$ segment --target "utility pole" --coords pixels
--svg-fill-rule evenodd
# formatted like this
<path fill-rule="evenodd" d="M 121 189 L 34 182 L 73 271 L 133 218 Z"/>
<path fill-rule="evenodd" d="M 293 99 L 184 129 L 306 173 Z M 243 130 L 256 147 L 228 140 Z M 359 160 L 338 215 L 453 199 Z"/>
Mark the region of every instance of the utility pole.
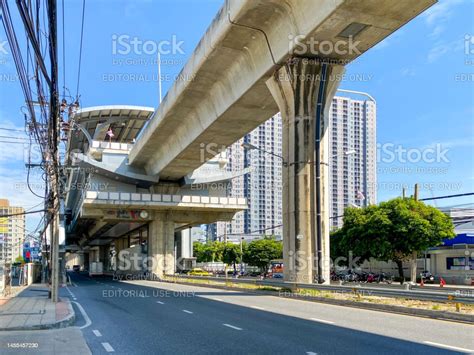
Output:
<path fill-rule="evenodd" d="M 50 88 L 49 121 L 49 125 L 48 129 L 49 133 L 48 139 L 50 156 L 49 169 L 51 176 L 51 219 L 50 223 L 51 251 L 51 268 L 52 272 L 51 281 L 51 298 L 53 302 L 58 302 L 59 282 L 59 214 L 60 204 L 59 175 L 59 153 L 58 149 L 59 143 L 59 109 L 57 51 L 57 19 L 56 15 L 57 7 L 56 0 L 48 0 L 49 43 L 49 53 L 51 64 L 51 83 Z"/>
<path fill-rule="evenodd" d="M 411 284 L 416 284 L 417 272 L 417 253 L 416 251 L 412 253 L 411 262 Z M 419 195 L 419 186 L 417 182 L 414 186 L 414 194 L 413 196 L 415 201 L 418 201 Z"/>

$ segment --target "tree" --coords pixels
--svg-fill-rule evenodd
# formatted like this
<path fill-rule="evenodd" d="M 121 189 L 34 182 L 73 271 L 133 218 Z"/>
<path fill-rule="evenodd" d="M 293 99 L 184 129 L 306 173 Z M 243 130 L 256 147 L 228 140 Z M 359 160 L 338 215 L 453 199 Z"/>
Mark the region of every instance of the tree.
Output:
<path fill-rule="evenodd" d="M 229 265 L 233 264 L 234 273 L 236 270 L 236 264 L 240 259 L 241 255 L 240 254 L 240 245 L 231 243 L 225 243 L 223 248 L 222 259 L 223 262 Z"/>
<path fill-rule="evenodd" d="M 207 262 L 222 261 L 222 256 L 224 248 L 224 243 L 216 241 L 215 242 L 207 243 L 203 244 L 198 242 L 193 242 L 193 255 L 196 259 L 197 262 Z"/>
<path fill-rule="evenodd" d="M 420 253 L 429 248 L 441 244 L 443 240 L 455 237 L 453 224 L 449 217 L 437 209 L 410 198 L 397 198 L 381 203 L 377 206 L 373 205 L 362 209 L 350 208 L 345 209 L 343 226 L 336 234 L 336 242 L 340 245 L 332 250 L 339 252 L 352 250 L 355 255 L 360 256 L 362 260 L 372 257 L 376 259 L 385 261 L 392 260 L 397 263 L 399 274 L 403 279 L 402 261 L 410 260 L 415 253 Z"/>
<path fill-rule="evenodd" d="M 24 258 L 22 257 L 24 256 L 19 256 L 15 259 L 15 263 L 17 263 L 24 264 L 25 262 Z"/>
<path fill-rule="evenodd" d="M 266 238 L 259 240 L 255 240 L 249 243 L 244 254 L 244 261 L 250 265 L 259 267 L 263 272 L 267 271 L 270 264 L 271 260 L 277 259 L 281 259 L 283 256 L 283 252 L 282 243 L 270 238 Z"/>

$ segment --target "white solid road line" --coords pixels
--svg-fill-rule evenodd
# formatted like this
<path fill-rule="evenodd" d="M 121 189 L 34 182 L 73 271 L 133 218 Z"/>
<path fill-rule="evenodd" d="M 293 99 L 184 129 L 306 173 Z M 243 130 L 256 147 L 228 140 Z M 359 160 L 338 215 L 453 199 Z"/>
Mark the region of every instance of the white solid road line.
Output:
<path fill-rule="evenodd" d="M 156 303 L 164 305 L 163 304 L 165 303 L 161 301 L 156 301 Z"/>
<path fill-rule="evenodd" d="M 311 320 L 322 323 L 330 324 L 334 324 L 336 323 L 332 321 L 324 320 L 316 318 L 310 318 Z"/>
<path fill-rule="evenodd" d="M 258 310 L 265 310 L 265 308 L 257 306 L 252 306 L 250 307 Z"/>
<path fill-rule="evenodd" d="M 223 300 L 219 298 L 217 298 L 211 297 L 210 299 L 217 301 L 223 302 Z"/>
<path fill-rule="evenodd" d="M 306 352 L 307 355 L 319 355 L 317 353 L 313 352 Z"/>
<path fill-rule="evenodd" d="M 243 329 L 229 324 L 223 324 L 224 326 L 237 330 L 241 330 Z"/>
<path fill-rule="evenodd" d="M 186 309 L 182 310 L 184 312 L 189 314 L 193 314 L 194 313 L 188 310 L 184 310 Z"/>
<path fill-rule="evenodd" d="M 462 352 L 470 353 L 474 353 L 474 350 L 458 347 L 443 344 L 427 341 L 422 342 L 428 345 L 433 345 L 433 346 L 447 349 L 454 350 Z"/>
<path fill-rule="evenodd" d="M 91 325 L 92 323 L 92 322 L 85 311 L 83 307 L 77 302 L 73 301 L 79 309 L 86 322 L 86 324 L 80 327 L 79 328 L 79 329 L 83 329 Z"/>
<path fill-rule="evenodd" d="M 107 342 L 102 342 L 104 343 L 101 343 L 104 348 L 107 352 L 114 352 L 114 350 L 112 346 Z"/>
<path fill-rule="evenodd" d="M 92 331 L 97 337 L 101 337 L 102 335 L 99 330 L 92 330 Z"/>

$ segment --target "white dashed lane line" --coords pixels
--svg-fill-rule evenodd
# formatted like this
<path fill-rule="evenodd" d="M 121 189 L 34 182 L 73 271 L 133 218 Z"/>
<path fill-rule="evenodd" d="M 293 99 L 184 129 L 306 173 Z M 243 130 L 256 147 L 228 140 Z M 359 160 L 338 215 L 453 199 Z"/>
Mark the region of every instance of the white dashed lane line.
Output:
<path fill-rule="evenodd" d="M 101 337 L 102 335 L 99 330 L 92 330 L 92 331 L 97 337 Z"/>
<path fill-rule="evenodd" d="M 193 312 L 188 310 L 183 309 L 182 311 L 189 314 L 193 314 Z"/>
<path fill-rule="evenodd" d="M 241 331 L 243 329 L 229 324 L 222 324 L 225 326 L 231 328 L 235 330 L 237 330 Z"/>
<path fill-rule="evenodd" d="M 161 301 L 156 301 L 156 303 L 163 305 L 165 303 Z"/>
<path fill-rule="evenodd" d="M 112 346 L 107 342 L 102 342 L 104 343 L 101 343 L 104 348 L 107 352 L 114 352 L 114 350 Z"/>

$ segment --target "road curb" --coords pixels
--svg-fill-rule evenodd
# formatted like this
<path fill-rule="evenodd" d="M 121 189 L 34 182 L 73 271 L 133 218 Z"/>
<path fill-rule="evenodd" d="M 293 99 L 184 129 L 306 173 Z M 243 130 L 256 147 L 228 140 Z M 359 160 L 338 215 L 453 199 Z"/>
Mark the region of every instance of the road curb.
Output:
<path fill-rule="evenodd" d="M 165 281 L 163 282 L 213 288 L 231 290 L 257 294 L 263 294 L 283 298 L 296 299 L 306 301 L 330 304 L 334 305 L 371 310 L 376 311 L 393 313 L 426 318 L 441 320 L 467 323 L 468 324 L 474 324 L 474 316 L 466 314 L 459 314 L 443 311 L 438 311 L 404 307 L 400 306 L 388 305 L 369 303 L 344 300 L 340 300 L 328 298 L 302 295 L 284 291 L 277 292 L 275 291 L 270 291 L 252 290 L 229 286 L 212 285 L 196 283 L 189 283 L 177 281 Z"/>
<path fill-rule="evenodd" d="M 64 318 L 57 321 L 53 323 L 41 324 L 32 325 L 28 325 L 13 327 L 0 328 L 0 331 L 9 331 L 38 330 L 55 329 L 64 328 L 72 325 L 75 321 L 75 313 L 71 303 L 69 299 L 61 299 L 61 302 L 65 302 L 68 308 L 68 315 Z"/>

